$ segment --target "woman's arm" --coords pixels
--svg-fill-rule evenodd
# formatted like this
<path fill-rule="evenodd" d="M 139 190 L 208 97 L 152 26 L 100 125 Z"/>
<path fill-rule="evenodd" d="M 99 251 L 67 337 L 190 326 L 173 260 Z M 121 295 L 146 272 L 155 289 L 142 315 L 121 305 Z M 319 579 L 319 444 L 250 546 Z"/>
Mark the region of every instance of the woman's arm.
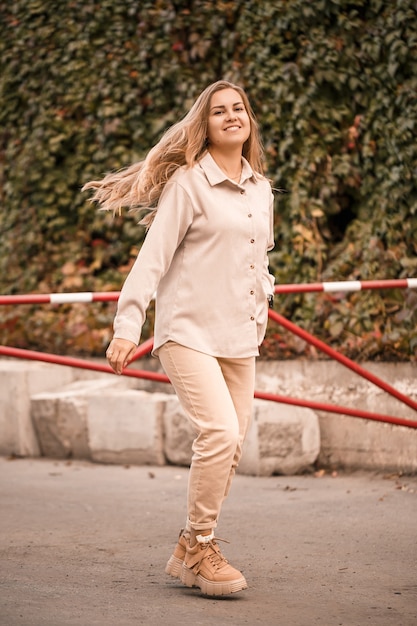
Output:
<path fill-rule="evenodd" d="M 114 371 L 119 374 L 133 355 L 135 349 L 139 342 L 142 327 L 146 317 L 146 311 L 162 277 L 168 271 L 174 255 L 178 247 L 181 243 L 193 219 L 193 210 L 189 197 L 181 186 L 175 182 L 168 182 L 160 199 L 155 217 L 143 243 L 137 258 L 123 285 L 119 298 L 116 316 L 114 322 L 114 337 L 107 351 L 109 362 Z"/>

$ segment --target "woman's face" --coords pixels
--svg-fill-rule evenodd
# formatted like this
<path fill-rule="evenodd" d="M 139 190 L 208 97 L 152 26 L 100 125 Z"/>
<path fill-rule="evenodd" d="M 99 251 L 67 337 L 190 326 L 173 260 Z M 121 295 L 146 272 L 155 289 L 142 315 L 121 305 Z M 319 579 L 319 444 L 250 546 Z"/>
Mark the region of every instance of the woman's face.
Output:
<path fill-rule="evenodd" d="M 237 91 L 231 88 L 227 88 L 219 91 L 215 92 L 211 98 L 208 120 L 207 134 L 210 146 L 216 149 L 223 150 L 227 150 L 238 146 L 242 146 L 249 137 L 250 133 L 250 120 L 241 96 Z"/>

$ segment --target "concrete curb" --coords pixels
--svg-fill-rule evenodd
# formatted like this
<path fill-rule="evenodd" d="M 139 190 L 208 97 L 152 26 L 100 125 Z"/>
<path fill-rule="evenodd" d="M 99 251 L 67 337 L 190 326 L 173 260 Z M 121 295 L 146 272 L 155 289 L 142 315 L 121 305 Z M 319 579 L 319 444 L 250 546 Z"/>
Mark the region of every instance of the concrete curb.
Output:
<path fill-rule="evenodd" d="M 123 378 L 48 364 L 7 359 L 0 359 L 0 455 L 85 459 L 103 463 L 165 465 L 188 465 L 191 459 L 192 429 L 170 387 L 130 378 Z M 315 463 L 331 469 L 365 469 L 413 473 L 417 471 L 417 430 L 356 418 L 313 411 L 288 405 L 255 400 L 252 423 L 238 472 L 252 475 L 295 474 L 308 470 Z M 274 393 L 345 405 L 415 419 L 415 412 L 353 373 L 331 362 L 270 362 L 260 361 L 257 370 L 257 389 Z M 369 364 L 369 369 L 415 399 L 415 364 Z M 146 360 L 137 367 L 157 369 L 157 360 Z"/>
<path fill-rule="evenodd" d="M 194 432 L 175 395 L 125 388 L 119 384 L 109 385 L 103 379 L 73 383 L 55 392 L 45 392 L 31 396 L 31 415 L 41 455 L 51 458 L 75 458 L 107 463 L 162 466 L 167 463 L 188 466 L 191 461 Z M 251 428 L 245 443 L 248 452 L 240 471 L 252 475 L 263 475 L 299 473 L 312 465 L 317 458 L 320 448 L 320 436 L 317 416 L 310 410 L 289 410 L 270 402 L 255 401 Z"/>

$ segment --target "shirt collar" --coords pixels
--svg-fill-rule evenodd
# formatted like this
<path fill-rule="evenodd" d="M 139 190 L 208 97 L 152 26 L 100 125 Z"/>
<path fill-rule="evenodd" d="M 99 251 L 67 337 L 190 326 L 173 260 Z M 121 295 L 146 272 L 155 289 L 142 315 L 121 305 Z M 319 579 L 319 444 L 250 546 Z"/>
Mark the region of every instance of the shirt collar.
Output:
<path fill-rule="evenodd" d="M 229 180 L 227 176 L 217 164 L 208 150 L 205 155 L 200 159 L 199 163 L 205 174 L 211 186 L 216 185 L 226 180 Z M 248 161 L 242 156 L 242 172 L 241 185 L 247 180 L 250 179 L 257 183 L 257 179 Z"/>

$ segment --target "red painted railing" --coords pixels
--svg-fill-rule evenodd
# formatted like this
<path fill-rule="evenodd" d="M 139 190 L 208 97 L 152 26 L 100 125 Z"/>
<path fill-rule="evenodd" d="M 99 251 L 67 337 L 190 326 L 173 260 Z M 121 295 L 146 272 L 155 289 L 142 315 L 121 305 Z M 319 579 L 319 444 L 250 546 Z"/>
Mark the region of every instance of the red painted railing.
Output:
<path fill-rule="evenodd" d="M 417 412 L 417 402 L 416 402 L 370 372 L 366 370 L 306 331 L 291 322 L 270 308 L 269 315 L 271 319 L 365 379 L 379 387 Z M 292 285 L 279 285 L 275 287 L 275 293 L 332 292 L 355 291 L 368 289 L 417 288 L 417 278 L 394 280 L 360 281 L 335 282 Z M 389 423 L 417 429 L 417 421 L 335 405 L 255 391 L 255 397 L 271 401 L 366 419 Z M 117 301 L 120 292 L 83 292 L 85 293 L 39 294 L 0 296 L 0 305 L 37 304 L 43 303 L 58 304 L 80 302 L 88 303 L 92 302 Z M 114 373 L 110 366 L 78 358 L 61 356 L 34 351 L 14 348 L 0 345 L 0 355 L 17 358 L 28 359 L 109 373 Z M 126 368 L 122 375 L 160 382 L 169 382 L 168 377 L 160 373 L 143 370 Z M 132 360 L 137 360 L 151 351 L 153 346 L 153 339 L 149 339 L 139 346 Z"/>

